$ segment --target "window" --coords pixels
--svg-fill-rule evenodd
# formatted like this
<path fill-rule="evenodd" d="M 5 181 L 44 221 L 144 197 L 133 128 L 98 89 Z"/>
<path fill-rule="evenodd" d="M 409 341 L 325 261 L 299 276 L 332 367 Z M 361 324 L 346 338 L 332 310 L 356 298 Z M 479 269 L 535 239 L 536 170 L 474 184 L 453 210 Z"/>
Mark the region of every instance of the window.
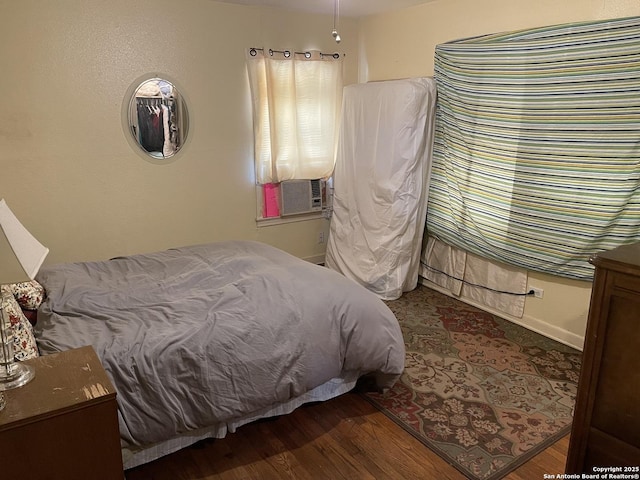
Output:
<path fill-rule="evenodd" d="M 257 183 L 263 191 L 261 197 L 267 196 L 272 198 L 274 185 L 284 181 L 299 180 L 328 179 L 333 172 L 338 134 L 342 92 L 342 58 L 337 54 L 327 55 L 317 51 L 300 53 L 254 49 L 249 50 L 247 61 L 252 98 L 254 131 L 254 151 Z"/>

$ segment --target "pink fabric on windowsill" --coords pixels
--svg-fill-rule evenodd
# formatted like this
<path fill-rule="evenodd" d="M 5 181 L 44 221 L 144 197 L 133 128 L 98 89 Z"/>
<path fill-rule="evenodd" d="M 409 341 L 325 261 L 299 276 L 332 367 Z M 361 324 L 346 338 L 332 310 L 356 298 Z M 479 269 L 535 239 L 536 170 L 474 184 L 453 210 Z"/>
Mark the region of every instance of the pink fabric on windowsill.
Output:
<path fill-rule="evenodd" d="M 280 214 L 278 202 L 278 192 L 279 184 L 270 183 L 263 185 L 263 214 L 264 218 L 280 217 Z"/>

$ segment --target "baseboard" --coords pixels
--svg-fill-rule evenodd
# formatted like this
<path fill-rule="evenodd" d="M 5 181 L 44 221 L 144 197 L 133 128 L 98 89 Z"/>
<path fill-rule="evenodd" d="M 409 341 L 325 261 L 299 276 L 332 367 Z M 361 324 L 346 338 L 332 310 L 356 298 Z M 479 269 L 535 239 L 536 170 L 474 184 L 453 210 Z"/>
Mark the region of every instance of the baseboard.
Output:
<path fill-rule="evenodd" d="M 464 302 L 492 314 L 540 334 L 546 337 L 576 349 L 582 351 L 584 342 L 584 337 L 543 321 L 539 319 L 525 315 L 521 318 L 511 316 L 487 306 L 483 305 L 476 301 L 467 297 L 458 297 L 451 294 L 451 292 L 420 276 L 420 283 L 441 293 Z"/>

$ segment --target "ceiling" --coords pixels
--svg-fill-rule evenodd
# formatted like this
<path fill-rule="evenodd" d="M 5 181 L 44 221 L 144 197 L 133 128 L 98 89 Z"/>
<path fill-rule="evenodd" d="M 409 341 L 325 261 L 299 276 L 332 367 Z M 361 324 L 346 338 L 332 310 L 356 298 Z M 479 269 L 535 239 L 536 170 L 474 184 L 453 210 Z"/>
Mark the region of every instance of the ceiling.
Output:
<path fill-rule="evenodd" d="M 429 3 L 436 0 L 337 0 L 339 5 L 339 16 L 358 17 L 393 11 L 420 4 Z M 220 0 L 226 3 L 267 6 L 285 8 L 309 13 L 334 14 L 334 0 Z"/>

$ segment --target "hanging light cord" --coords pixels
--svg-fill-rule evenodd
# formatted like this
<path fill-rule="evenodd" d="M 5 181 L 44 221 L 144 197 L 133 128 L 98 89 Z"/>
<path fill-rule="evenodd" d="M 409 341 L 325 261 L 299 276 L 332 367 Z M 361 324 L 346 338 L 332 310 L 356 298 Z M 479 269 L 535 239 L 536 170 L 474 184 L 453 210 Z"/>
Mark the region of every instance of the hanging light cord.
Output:
<path fill-rule="evenodd" d="M 339 17 L 339 0 L 334 0 L 334 9 L 333 26 L 332 35 L 336 42 L 336 43 L 340 43 L 341 39 L 341 38 L 337 31 L 337 25 Z"/>

